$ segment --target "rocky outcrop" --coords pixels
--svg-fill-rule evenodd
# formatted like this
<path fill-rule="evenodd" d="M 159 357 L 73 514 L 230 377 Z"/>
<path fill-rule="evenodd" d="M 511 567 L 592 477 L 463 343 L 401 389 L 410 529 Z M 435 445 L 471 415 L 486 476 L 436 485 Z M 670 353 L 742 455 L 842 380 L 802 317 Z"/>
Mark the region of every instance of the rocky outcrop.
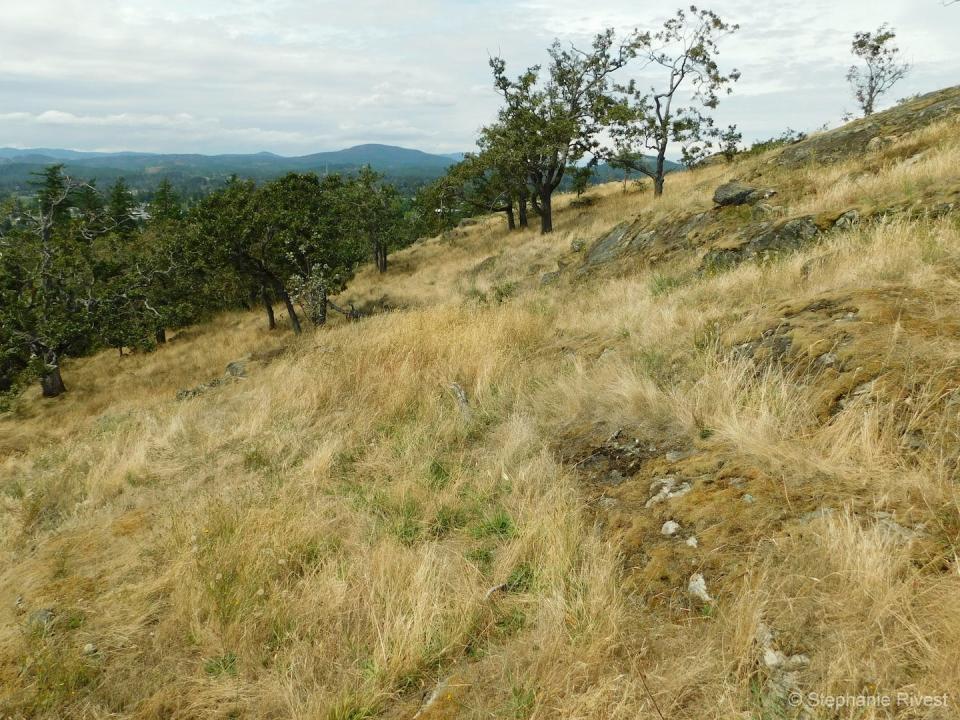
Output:
<path fill-rule="evenodd" d="M 738 239 L 731 243 L 713 248 L 706 253 L 701 264 L 701 270 L 708 270 L 728 267 L 758 256 L 767 256 L 798 249 L 812 241 L 822 232 L 813 216 L 801 216 L 778 224 L 763 223 L 758 226 L 751 225 L 743 231 Z"/>
<path fill-rule="evenodd" d="M 773 196 L 777 192 L 771 189 L 761 189 L 735 181 L 731 181 L 718 187 L 713 196 L 713 202 L 720 207 L 753 204 Z"/>
<path fill-rule="evenodd" d="M 810 162 L 824 164 L 837 162 L 868 152 L 880 152 L 887 148 L 901 136 L 948 117 L 960 114 L 960 85 L 924 95 L 874 115 L 854 121 L 838 129 L 810 137 L 786 148 L 772 160 L 779 165 L 794 167 Z"/>

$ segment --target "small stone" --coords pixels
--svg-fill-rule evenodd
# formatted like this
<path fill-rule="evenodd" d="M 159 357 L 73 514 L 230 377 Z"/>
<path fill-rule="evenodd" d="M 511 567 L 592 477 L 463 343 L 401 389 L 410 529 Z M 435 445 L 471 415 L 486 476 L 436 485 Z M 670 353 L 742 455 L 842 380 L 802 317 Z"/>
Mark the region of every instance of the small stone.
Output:
<path fill-rule="evenodd" d="M 665 458 L 668 463 L 674 463 L 692 456 L 696 454 L 696 450 L 688 449 L 689 450 L 679 451 L 675 450 L 669 451 L 665 454 Z"/>
<path fill-rule="evenodd" d="M 713 598 L 709 595 L 704 577 L 701 573 L 696 573 L 689 578 L 688 587 L 688 593 L 694 597 L 706 603 L 712 602 Z"/>
<path fill-rule="evenodd" d="M 230 362 L 226 367 L 226 373 L 227 377 L 242 378 L 246 377 L 247 366 L 250 358 L 249 356 Z"/>
<path fill-rule="evenodd" d="M 44 608 L 35 611 L 28 616 L 28 624 L 36 626 L 47 627 L 53 622 L 54 616 L 53 610 L 48 608 Z"/>
<path fill-rule="evenodd" d="M 747 493 L 742 498 L 743 502 L 750 504 L 754 503 L 755 499 L 751 494 Z"/>
<path fill-rule="evenodd" d="M 698 539 L 694 536 L 690 536 L 684 543 L 688 546 L 694 548 L 698 547 Z"/>
<path fill-rule="evenodd" d="M 828 352 L 819 356 L 816 360 L 816 364 L 826 367 L 832 367 L 836 365 L 839 359 L 835 353 Z"/>
<path fill-rule="evenodd" d="M 786 656 L 781 652 L 770 647 L 768 647 L 764 650 L 763 661 L 766 666 L 767 667 L 772 669 L 781 667 L 785 665 L 787 661 Z"/>
<path fill-rule="evenodd" d="M 623 483 L 625 479 L 622 473 L 618 470 L 613 470 L 604 478 L 604 482 L 613 486 L 617 486 Z"/>
<path fill-rule="evenodd" d="M 851 228 L 860 223 L 860 213 L 855 209 L 851 209 L 840 215 L 834 223 L 834 227 L 841 230 Z"/>
<path fill-rule="evenodd" d="M 83 654 L 89 656 L 94 655 L 98 652 L 96 646 L 92 643 L 88 643 L 83 646 L 82 650 Z"/>
<path fill-rule="evenodd" d="M 664 523 L 661 529 L 661 534 L 665 536 L 670 537 L 674 536 L 680 529 L 680 525 L 674 521 L 671 520 Z"/>

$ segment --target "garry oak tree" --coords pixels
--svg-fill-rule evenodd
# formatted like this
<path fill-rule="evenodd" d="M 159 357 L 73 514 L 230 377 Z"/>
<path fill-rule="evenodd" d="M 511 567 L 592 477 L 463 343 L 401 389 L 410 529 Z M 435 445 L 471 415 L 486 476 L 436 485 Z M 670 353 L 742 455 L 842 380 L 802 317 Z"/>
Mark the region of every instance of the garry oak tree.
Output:
<path fill-rule="evenodd" d="M 687 10 L 679 10 L 665 22 L 661 30 L 639 37 L 634 50 L 644 68 L 665 73 L 665 83 L 648 89 L 635 80 L 616 86 L 621 99 L 609 114 L 613 147 L 608 155 L 623 164 L 635 159 L 631 169 L 649 176 L 653 181 L 655 196 L 662 196 L 666 171 L 666 154 L 672 143 L 680 146 L 684 164 L 690 166 L 706 155 L 719 133 L 707 112 L 718 107 L 721 92 L 732 92 L 731 84 L 740 78 L 739 70 L 722 73 L 716 61 L 719 39 L 739 29 L 737 25 L 726 23 L 714 12 L 692 6 Z M 680 92 L 689 93 L 690 102 L 680 105 Z M 643 156 L 645 152 L 653 153 L 652 163 L 648 163 Z"/>
<path fill-rule="evenodd" d="M 599 147 L 598 137 L 613 101 L 609 95 L 611 75 L 626 65 L 635 54 L 636 36 L 631 36 L 618 46 L 615 42 L 614 31 L 609 29 L 595 37 L 589 50 L 581 50 L 575 47 L 565 48 L 557 41 L 548 49 L 550 59 L 545 71 L 540 65 L 530 67 L 515 79 L 508 78 L 505 60 L 497 56 L 490 60 L 496 88 L 504 98 L 505 103 L 499 114 L 499 122 L 510 152 L 521 163 L 532 192 L 531 200 L 540 217 L 542 233 L 547 233 L 553 230 L 552 195 L 561 183 L 568 168 Z"/>
<path fill-rule="evenodd" d="M 910 69 L 910 65 L 900 60 L 900 50 L 894 43 L 896 32 L 884 23 L 874 32 L 856 32 L 851 45 L 851 53 L 861 61 L 861 65 L 852 64 L 847 73 L 847 79 L 853 89 L 854 95 L 865 117 L 873 114 L 878 98 L 889 90 L 898 82 L 906 76 Z"/>

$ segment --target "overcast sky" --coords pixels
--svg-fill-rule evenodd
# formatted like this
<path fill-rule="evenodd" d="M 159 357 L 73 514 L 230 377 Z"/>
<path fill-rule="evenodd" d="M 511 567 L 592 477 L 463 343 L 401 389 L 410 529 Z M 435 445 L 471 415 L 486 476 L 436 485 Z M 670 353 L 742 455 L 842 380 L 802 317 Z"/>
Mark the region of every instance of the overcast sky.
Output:
<path fill-rule="evenodd" d="M 498 104 L 487 63 L 490 54 L 502 54 L 514 72 L 541 60 L 552 38 L 581 43 L 603 27 L 655 29 L 672 6 L 644 0 L 38 0 L 5 0 L 0 25 L 0 146 L 208 153 L 271 151 L 289 155 L 336 149 L 365 142 L 384 142 L 440 153 L 472 149 L 477 128 L 493 118 Z M 838 121 L 844 111 L 855 109 L 844 80 L 852 32 L 890 22 L 914 71 L 884 102 L 960 82 L 960 3 L 945 7 L 940 0 L 716 0 L 701 3 L 742 28 L 722 43 L 721 67 L 741 69 L 743 77 L 717 114 L 719 123 L 737 122 L 748 140 L 775 135 L 788 126 L 804 131 Z"/>

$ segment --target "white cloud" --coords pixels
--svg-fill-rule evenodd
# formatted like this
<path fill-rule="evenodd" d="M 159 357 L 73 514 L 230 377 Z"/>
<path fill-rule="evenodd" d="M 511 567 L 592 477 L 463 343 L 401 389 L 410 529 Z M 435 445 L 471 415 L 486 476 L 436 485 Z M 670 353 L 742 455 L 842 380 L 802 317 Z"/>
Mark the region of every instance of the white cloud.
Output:
<path fill-rule="evenodd" d="M 499 99 L 491 87 L 488 57 L 502 53 L 513 72 L 544 59 L 544 48 L 554 36 L 581 44 L 604 26 L 653 28 L 669 11 L 670 6 L 629 0 L 411 0 L 396 4 L 375 0 L 110 0 L 32 0 L 27 3 L 7 3 L 0 31 L 0 144 L 195 152 L 273 151 L 298 154 L 336 148 L 352 142 L 401 142 L 440 152 L 470 148 L 477 129 L 494 116 Z M 955 83 L 960 71 L 954 36 L 960 24 L 960 6 L 944 7 L 936 0 L 808 0 L 802 4 L 793 0 L 712 0 L 710 6 L 742 27 L 722 45 L 722 65 L 744 71 L 734 95 L 722 102 L 718 121 L 739 123 L 752 136 L 773 135 L 789 125 L 808 130 L 853 107 L 844 80 L 851 33 L 887 20 L 898 28 L 901 47 L 917 69 L 890 99 Z"/>

